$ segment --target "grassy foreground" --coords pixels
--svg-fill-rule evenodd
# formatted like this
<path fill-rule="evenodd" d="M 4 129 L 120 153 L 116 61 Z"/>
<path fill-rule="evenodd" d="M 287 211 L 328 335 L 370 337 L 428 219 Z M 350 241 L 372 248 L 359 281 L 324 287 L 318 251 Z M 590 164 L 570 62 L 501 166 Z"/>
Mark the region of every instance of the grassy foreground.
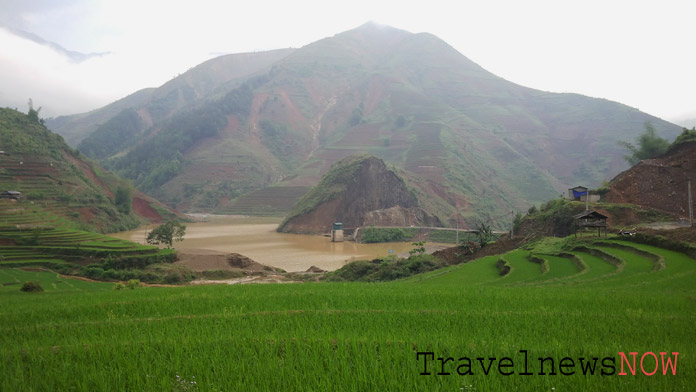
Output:
<path fill-rule="evenodd" d="M 114 291 L 103 283 L 56 284 L 57 274 L 0 269 L 0 390 L 57 390 L 218 391 L 241 390 L 436 390 L 459 391 L 516 390 L 629 390 L 634 391 L 691 390 L 696 383 L 696 261 L 678 253 L 649 246 L 616 242 L 592 244 L 593 250 L 577 250 L 572 264 L 567 257 L 536 255 L 542 261 L 530 262 L 521 249 L 501 256 L 513 268 L 502 278 L 496 267 L 499 257 L 489 257 L 393 283 L 314 283 L 274 285 L 151 287 Z M 648 354 L 642 366 L 649 373 L 659 364 L 659 370 L 650 377 L 641 372 L 640 361 L 644 353 L 679 352 L 675 375 L 667 371 Z M 45 293 L 22 293 L 12 281 L 28 279 L 21 274 L 33 274 L 31 280 L 41 280 Z M 637 352 L 636 373 L 621 375 L 620 352 Z M 594 375 L 583 375 L 580 361 L 597 359 Z M 539 357 L 552 358 L 542 370 Z M 470 358 L 472 375 L 467 373 L 465 357 Z"/>

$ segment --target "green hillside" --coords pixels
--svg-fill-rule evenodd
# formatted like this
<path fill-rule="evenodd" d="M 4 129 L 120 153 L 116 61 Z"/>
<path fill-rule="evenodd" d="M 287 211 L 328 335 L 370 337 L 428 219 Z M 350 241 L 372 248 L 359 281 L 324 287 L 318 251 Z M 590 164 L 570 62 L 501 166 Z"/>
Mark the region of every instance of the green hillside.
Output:
<path fill-rule="evenodd" d="M 21 209 L 28 209 L 35 205 L 48 210 L 53 214 L 72 222 L 73 227 L 88 231 L 111 232 L 134 228 L 143 223 L 160 220 L 165 216 L 175 216 L 167 208 L 133 189 L 132 185 L 110 172 L 101 169 L 88 158 L 66 145 L 61 136 L 51 132 L 36 119 L 32 119 L 26 114 L 10 109 L 0 109 L 0 191 L 17 191 L 21 193 L 17 206 Z M 121 199 L 117 197 L 118 192 L 129 197 Z"/>
<path fill-rule="evenodd" d="M 535 253 L 536 259 L 529 259 L 532 248 L 489 257 L 391 283 L 312 283 L 277 285 L 199 286 L 171 288 L 143 288 L 115 291 L 96 284 L 75 285 L 49 274 L 0 269 L 0 380 L 1 390 L 281 390 L 531 390 L 688 391 L 696 380 L 696 369 L 689 364 L 696 353 L 696 315 L 694 307 L 696 260 L 682 253 L 633 242 L 606 239 L 585 242 L 567 255 Z M 33 294 L 19 292 L 19 281 L 39 280 L 51 289 Z M 512 267 L 504 277 L 496 265 L 502 259 Z M 631 362 L 631 352 L 637 353 L 635 368 Z M 619 355 L 625 353 L 628 364 Z"/>

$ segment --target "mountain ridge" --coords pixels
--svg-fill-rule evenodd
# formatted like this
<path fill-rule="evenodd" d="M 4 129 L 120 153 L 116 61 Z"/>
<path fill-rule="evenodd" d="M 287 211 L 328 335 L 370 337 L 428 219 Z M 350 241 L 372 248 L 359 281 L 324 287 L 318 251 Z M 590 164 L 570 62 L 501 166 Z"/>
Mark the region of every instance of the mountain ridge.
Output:
<path fill-rule="evenodd" d="M 264 62 L 243 78 L 221 82 L 199 99 L 181 78 L 158 91 L 160 105 L 131 106 L 145 120 L 153 120 L 133 145 L 102 160 L 105 165 L 134 180 L 140 188 L 184 210 L 201 210 L 228 213 L 243 213 L 236 201 L 261 189 L 309 187 L 316 184 L 332 163 L 355 153 L 369 153 L 408 172 L 424 193 L 432 195 L 440 206 L 438 215 L 443 222 L 472 222 L 514 209 L 522 210 L 580 182 L 593 187 L 626 167 L 617 141 L 634 139 L 648 121 L 669 138 L 681 130 L 677 126 L 619 103 L 573 94 L 550 93 L 520 86 L 490 73 L 435 36 L 368 24 L 287 52 L 276 53 L 276 59 Z M 130 152 L 157 135 L 168 135 L 184 142 L 167 144 L 167 158 L 141 169 L 128 169 L 139 159 Z M 167 91 L 178 82 L 185 87 Z M 64 121 L 63 129 L 70 128 L 70 121 Z"/>

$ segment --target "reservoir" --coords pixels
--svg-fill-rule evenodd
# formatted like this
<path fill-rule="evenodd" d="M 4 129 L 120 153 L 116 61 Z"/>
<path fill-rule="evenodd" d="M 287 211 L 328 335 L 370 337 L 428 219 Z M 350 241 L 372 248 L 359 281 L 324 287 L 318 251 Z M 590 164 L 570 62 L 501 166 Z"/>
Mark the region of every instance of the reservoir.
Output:
<path fill-rule="evenodd" d="M 333 243 L 329 237 L 280 233 L 274 231 L 283 219 L 273 218 L 226 216 L 208 216 L 206 222 L 186 223 L 186 234 L 183 241 L 174 243 L 174 247 L 179 251 L 193 254 L 213 251 L 223 253 L 238 253 L 248 257 L 259 263 L 284 269 L 289 272 L 304 271 L 310 267 L 315 266 L 328 271 L 338 269 L 350 261 L 371 259 L 390 255 L 389 250 L 395 255 L 401 253 L 408 257 L 408 251 L 415 247 L 410 243 L 396 243 L 362 244 L 350 241 Z M 147 233 L 156 226 L 148 226 L 136 230 L 111 234 L 109 235 L 145 244 Z M 429 243 L 427 245 L 442 245 Z"/>

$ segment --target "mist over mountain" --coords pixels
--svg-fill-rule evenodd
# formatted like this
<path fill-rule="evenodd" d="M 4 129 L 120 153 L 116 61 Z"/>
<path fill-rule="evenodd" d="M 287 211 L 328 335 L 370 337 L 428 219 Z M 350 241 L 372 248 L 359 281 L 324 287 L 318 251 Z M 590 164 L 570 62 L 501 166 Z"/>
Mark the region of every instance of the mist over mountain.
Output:
<path fill-rule="evenodd" d="M 650 121 L 663 137 L 674 138 L 682 128 L 620 103 L 573 94 L 548 93 L 514 84 L 488 72 L 432 34 L 416 34 L 370 23 L 300 48 L 222 56 L 199 65 L 158 88 L 142 90 L 105 107 L 85 114 L 49 119 L 48 126 L 65 137 L 67 141 L 111 169 L 133 180 L 140 189 L 182 210 L 228 213 L 285 213 L 311 186 L 315 185 L 333 163 L 351 154 L 370 153 L 398 169 L 407 183 L 443 222 L 452 224 L 456 218 L 464 225 L 530 206 L 553 197 L 572 185 L 596 186 L 627 168 L 618 140 L 633 140 Z"/>
<path fill-rule="evenodd" d="M 69 50 L 57 43 L 45 39 L 35 34 L 20 29 L 9 27 L 4 27 L 10 32 L 15 35 L 41 45 L 45 46 L 66 57 L 72 61 L 77 63 L 85 61 L 91 58 L 100 57 L 110 54 L 110 52 L 90 53 L 82 53 L 77 51 Z"/>

